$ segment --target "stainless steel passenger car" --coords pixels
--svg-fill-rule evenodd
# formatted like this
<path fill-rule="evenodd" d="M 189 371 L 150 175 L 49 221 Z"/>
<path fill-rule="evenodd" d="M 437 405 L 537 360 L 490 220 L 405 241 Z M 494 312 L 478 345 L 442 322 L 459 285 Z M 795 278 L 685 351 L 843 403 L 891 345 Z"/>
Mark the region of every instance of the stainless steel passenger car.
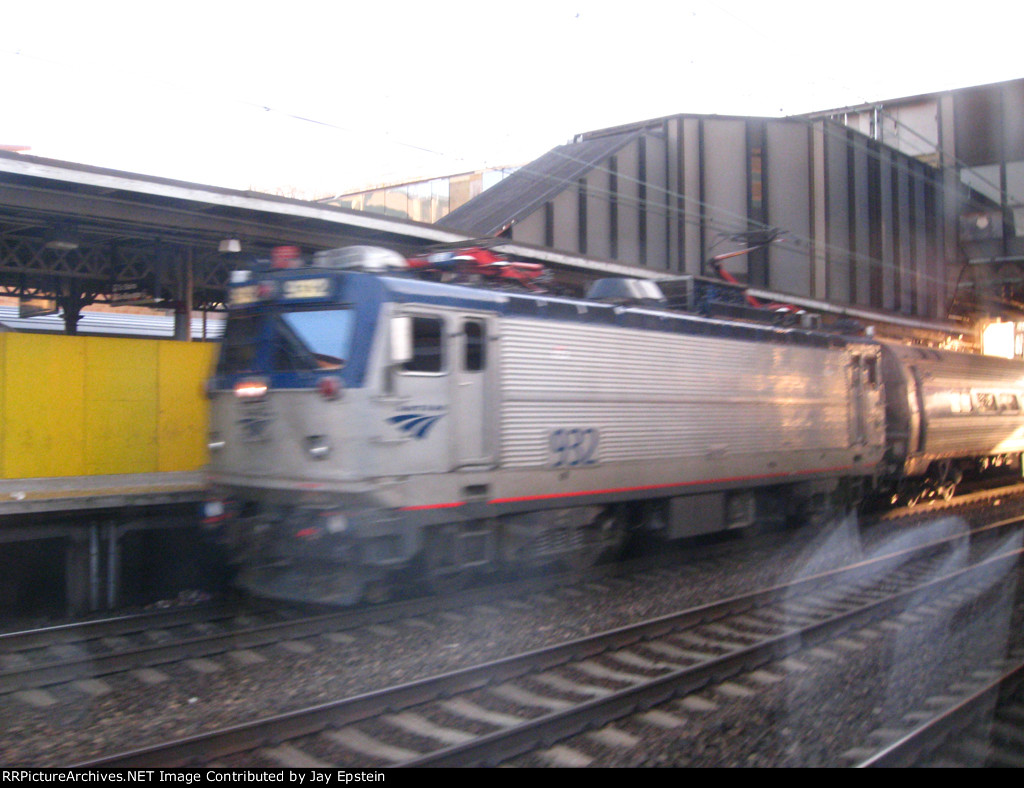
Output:
<path fill-rule="evenodd" d="M 926 496 L 950 497 L 966 469 L 979 466 L 1019 464 L 1024 445 L 1024 367 L 1017 361 L 985 356 L 890 344 L 883 344 L 882 367 L 886 393 L 887 443 L 889 447 L 887 477 L 897 480 L 897 497 L 913 503 Z"/>
<path fill-rule="evenodd" d="M 383 593 L 389 585 L 414 578 L 448 588 L 473 571 L 565 560 L 585 563 L 615 551 L 635 529 L 673 538 L 749 524 L 760 517 L 817 516 L 885 484 L 896 488 L 907 475 L 927 475 L 941 426 L 928 389 L 913 376 L 954 369 L 953 356 L 933 367 L 910 362 L 900 349 L 860 338 L 703 317 L 653 306 L 500 291 L 424 280 L 410 275 L 397 254 L 356 247 L 318 255 L 313 266 L 238 273 L 221 359 L 210 387 L 212 402 L 211 479 L 224 496 L 211 507 L 240 567 L 239 582 L 257 594 L 344 603 Z M 952 455 L 974 454 L 954 436 Z"/>

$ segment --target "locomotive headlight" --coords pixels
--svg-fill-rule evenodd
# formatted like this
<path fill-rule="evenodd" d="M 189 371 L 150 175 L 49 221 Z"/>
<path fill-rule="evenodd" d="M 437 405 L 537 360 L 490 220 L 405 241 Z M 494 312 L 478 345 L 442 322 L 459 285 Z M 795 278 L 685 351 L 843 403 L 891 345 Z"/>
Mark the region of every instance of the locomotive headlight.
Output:
<path fill-rule="evenodd" d="M 314 460 L 323 460 L 328 458 L 331 452 L 331 448 L 326 436 L 320 435 L 312 435 L 306 437 L 305 442 L 307 452 Z"/>
<path fill-rule="evenodd" d="M 226 513 L 226 508 L 224 502 L 220 500 L 208 500 L 203 505 L 201 510 L 202 516 L 202 526 L 205 528 L 214 528 L 220 525 L 224 521 Z"/>
<path fill-rule="evenodd" d="M 331 512 L 323 515 L 324 519 L 324 527 L 327 532 L 333 534 L 342 533 L 346 531 L 348 527 L 347 518 L 343 514 L 335 512 Z"/>
<path fill-rule="evenodd" d="M 267 381 L 255 379 L 239 381 L 234 387 L 234 392 L 237 398 L 244 400 L 256 400 L 261 399 L 266 396 L 268 389 Z"/>

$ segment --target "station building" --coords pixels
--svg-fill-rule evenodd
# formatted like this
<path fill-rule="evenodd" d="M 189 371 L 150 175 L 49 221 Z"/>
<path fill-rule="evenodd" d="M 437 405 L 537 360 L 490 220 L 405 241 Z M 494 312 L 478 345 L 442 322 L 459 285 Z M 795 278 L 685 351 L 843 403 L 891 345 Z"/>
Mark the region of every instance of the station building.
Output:
<path fill-rule="evenodd" d="M 437 225 L 473 236 L 498 236 L 515 242 L 626 263 L 667 274 L 708 274 L 708 259 L 748 243 L 751 235 L 772 228 L 782 231 L 778 242 L 728 263 L 727 269 L 747 284 L 815 307 L 820 301 L 927 321 L 959 323 L 969 332 L 991 320 L 1018 321 L 1024 297 L 1024 79 L 1008 82 L 777 119 L 683 114 L 579 134 L 569 143 L 554 149 L 440 220 Z"/>

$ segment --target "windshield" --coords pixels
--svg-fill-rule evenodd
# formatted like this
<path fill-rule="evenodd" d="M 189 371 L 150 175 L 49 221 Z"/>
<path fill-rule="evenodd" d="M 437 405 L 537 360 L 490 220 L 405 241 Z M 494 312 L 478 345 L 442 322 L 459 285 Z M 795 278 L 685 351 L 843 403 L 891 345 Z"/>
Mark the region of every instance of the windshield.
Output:
<path fill-rule="evenodd" d="M 221 374 L 255 372 L 256 368 L 262 318 L 254 315 L 231 315 L 227 321 L 217 371 Z"/>
<path fill-rule="evenodd" d="M 228 321 L 217 371 L 222 374 L 311 370 L 340 370 L 349 358 L 354 331 L 355 317 L 353 310 L 345 308 L 330 308 L 287 311 L 266 315 L 232 315 Z"/>
<path fill-rule="evenodd" d="M 274 342 L 273 367 L 274 371 L 306 369 L 341 369 L 349 355 L 354 323 L 354 312 L 349 309 L 321 309 L 280 313 L 274 316 Z"/>

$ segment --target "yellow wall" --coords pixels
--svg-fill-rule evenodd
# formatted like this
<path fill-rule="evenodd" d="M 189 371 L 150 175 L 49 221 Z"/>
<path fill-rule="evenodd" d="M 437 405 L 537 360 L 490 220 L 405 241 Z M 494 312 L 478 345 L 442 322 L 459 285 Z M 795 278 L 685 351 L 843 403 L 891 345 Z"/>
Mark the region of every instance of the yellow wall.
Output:
<path fill-rule="evenodd" d="M 153 340 L 2 333 L 0 343 L 0 478 L 20 478 L 199 470 L 206 462 L 207 402 L 201 390 L 213 362 L 217 345 Z"/>

